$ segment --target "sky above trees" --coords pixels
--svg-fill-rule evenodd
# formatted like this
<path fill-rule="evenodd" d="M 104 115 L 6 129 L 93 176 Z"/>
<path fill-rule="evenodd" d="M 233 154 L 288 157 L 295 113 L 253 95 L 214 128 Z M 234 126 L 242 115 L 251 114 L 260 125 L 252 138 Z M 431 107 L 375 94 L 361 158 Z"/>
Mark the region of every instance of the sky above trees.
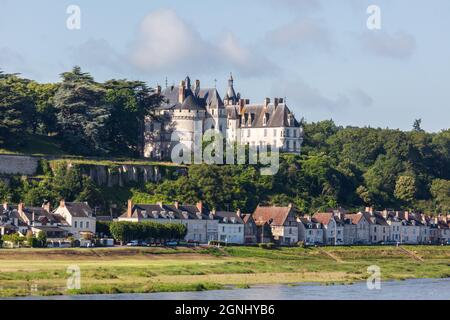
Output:
<path fill-rule="evenodd" d="M 264 97 L 285 97 L 298 118 L 305 117 L 309 122 L 332 118 L 339 124 L 410 129 L 415 119 L 422 118 L 422 129 L 436 131 L 449 127 L 449 100 L 450 42 L 446 41 L 450 28 L 450 3 L 445 0 L 426 1 L 414 0 L 380 0 L 376 1 L 354 0 L 331 1 L 317 0 L 234 0 L 213 2 L 204 0 L 192 1 L 153 1 L 113 2 L 80 0 L 76 1 L 43 0 L 38 2 L 19 0 L 0 0 L 0 68 L 9 73 L 17 72 L 41 82 L 56 82 L 60 74 L 78 64 L 100 81 L 115 78 L 123 78 L 146 81 L 152 86 L 176 83 L 187 75 L 202 80 L 202 86 L 214 86 L 216 78 L 219 91 L 223 94 L 229 72 L 233 72 L 237 90 L 253 101 L 261 102 Z M 366 25 L 367 17 L 366 8 L 374 3 L 381 8 L 381 30 L 369 30 Z M 66 26 L 67 6 L 77 4 L 81 10 L 81 30 L 69 30 Z"/>

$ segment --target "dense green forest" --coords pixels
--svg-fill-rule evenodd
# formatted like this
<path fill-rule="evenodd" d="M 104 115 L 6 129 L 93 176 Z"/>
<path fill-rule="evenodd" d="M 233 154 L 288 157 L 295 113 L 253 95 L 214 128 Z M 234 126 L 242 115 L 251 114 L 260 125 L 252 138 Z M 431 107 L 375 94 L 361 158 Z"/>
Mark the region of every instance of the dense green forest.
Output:
<path fill-rule="evenodd" d="M 69 171 L 63 164 L 52 169 L 43 161 L 40 178 L 8 177 L 9 183 L 0 182 L 0 200 L 23 201 L 30 205 L 38 205 L 45 199 L 84 200 L 106 213 L 113 207 L 119 213 L 129 197 L 138 202 L 172 201 L 195 202 L 202 199 L 209 208 L 252 212 L 258 203 L 285 205 L 292 202 L 303 212 L 312 212 L 338 206 L 354 209 L 369 205 L 379 208 L 409 208 L 429 213 L 450 212 L 450 128 L 434 134 L 422 131 L 420 120 L 415 121 L 410 131 L 374 128 L 340 127 L 330 120 L 314 123 L 303 122 L 305 137 L 301 156 L 282 154 L 279 172 L 273 176 L 261 176 L 257 165 L 190 165 L 187 174 L 176 173 L 161 183 L 135 184 L 124 187 L 108 188 L 96 186 L 88 177 L 84 177 L 75 166 Z M 142 81 L 112 80 L 99 84 L 88 74 L 77 68 L 61 75 L 61 82 L 53 84 L 42 84 L 10 74 L 0 73 L 0 149 L 7 150 L 23 147 L 31 139 L 34 150 L 49 139 L 62 148 L 62 152 L 73 155 L 113 157 L 139 157 L 141 141 L 139 132 L 144 115 L 160 103 L 160 97 Z"/>

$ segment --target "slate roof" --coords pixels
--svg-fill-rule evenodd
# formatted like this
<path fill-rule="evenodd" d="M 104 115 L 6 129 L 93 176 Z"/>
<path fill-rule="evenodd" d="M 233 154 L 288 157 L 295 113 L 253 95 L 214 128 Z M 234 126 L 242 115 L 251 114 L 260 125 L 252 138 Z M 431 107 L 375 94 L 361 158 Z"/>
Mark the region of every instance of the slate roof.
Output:
<path fill-rule="evenodd" d="M 220 219 L 220 223 L 225 223 L 234 224 L 232 223 L 240 224 L 244 224 L 244 222 L 240 216 L 238 216 L 236 212 L 217 211 L 214 216 Z"/>
<path fill-rule="evenodd" d="M 88 204 L 84 202 L 65 202 L 65 206 L 70 213 L 73 217 L 88 217 L 92 216 L 92 210 Z"/>
<path fill-rule="evenodd" d="M 237 106 L 227 106 L 226 108 L 228 116 L 233 119 L 236 119 L 240 116 L 242 120 L 242 128 L 248 127 L 255 128 L 274 127 L 272 128 L 281 127 L 299 127 L 300 125 L 285 103 L 279 103 L 276 107 L 273 103 L 269 103 L 266 108 L 263 104 L 257 104 L 245 105 L 242 109 L 241 114 L 238 113 Z M 264 119 L 266 117 L 266 123 L 264 126 Z M 289 119 L 291 116 L 291 121 L 289 124 Z M 250 123 L 248 122 L 250 118 Z"/>
<path fill-rule="evenodd" d="M 167 205 L 169 204 L 135 204 L 132 209 L 132 218 L 136 218 L 143 219 L 147 218 L 160 219 L 200 219 L 198 218 L 206 219 L 210 217 L 203 212 L 201 215 L 196 205 L 178 205 L 178 209 L 174 204 Z M 125 213 L 121 215 L 121 218 L 127 218 L 129 213 L 125 212 Z"/>
<path fill-rule="evenodd" d="M 175 109 L 194 110 L 206 110 L 206 106 L 221 107 L 223 106 L 223 102 L 219 94 L 216 89 L 212 88 L 199 89 L 198 91 L 194 92 L 190 90 L 185 92 L 185 99 L 181 105 L 178 100 L 179 90 L 179 86 L 171 86 L 162 90 L 161 94 L 166 101 L 162 103 L 158 109 L 167 110 Z"/>

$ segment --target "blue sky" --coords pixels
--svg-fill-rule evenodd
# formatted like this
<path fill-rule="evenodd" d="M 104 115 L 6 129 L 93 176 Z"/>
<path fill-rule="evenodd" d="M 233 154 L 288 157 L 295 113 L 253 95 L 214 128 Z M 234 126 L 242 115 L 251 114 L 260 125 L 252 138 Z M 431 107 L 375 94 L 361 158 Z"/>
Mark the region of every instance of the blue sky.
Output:
<path fill-rule="evenodd" d="M 145 80 L 151 85 L 164 84 L 167 76 L 169 84 L 177 83 L 188 74 L 193 79 L 200 79 L 203 86 L 213 87 L 215 78 L 220 92 L 224 93 L 229 72 L 233 72 L 236 88 L 243 96 L 260 103 L 265 97 L 285 97 L 298 118 L 305 117 L 307 121 L 334 119 L 338 124 L 409 129 L 415 119 L 422 118 L 423 129 L 435 131 L 450 127 L 450 0 L 420 0 L 241 0 L 213 1 L 209 0 L 179 1 L 136 0 L 131 1 L 81 0 L 64 1 L 60 0 L 0 0 L 0 68 L 7 72 L 17 72 L 40 81 L 57 81 L 60 73 L 78 65 L 93 74 L 99 82 L 113 77 Z M 78 5 L 81 10 L 81 30 L 68 30 L 66 25 L 68 5 Z M 373 4 L 381 8 L 381 30 L 367 30 L 367 7 Z"/>

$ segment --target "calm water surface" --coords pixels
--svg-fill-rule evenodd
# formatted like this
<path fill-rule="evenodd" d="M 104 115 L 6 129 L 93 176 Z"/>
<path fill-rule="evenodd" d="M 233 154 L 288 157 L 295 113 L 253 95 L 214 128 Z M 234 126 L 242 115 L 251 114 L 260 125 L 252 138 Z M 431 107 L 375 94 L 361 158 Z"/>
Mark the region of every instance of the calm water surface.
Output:
<path fill-rule="evenodd" d="M 418 279 L 402 281 L 396 281 L 382 282 L 381 290 L 368 290 L 365 282 L 348 285 L 326 285 L 304 284 L 293 286 L 285 285 L 255 286 L 249 289 L 216 290 L 212 291 L 192 292 L 154 293 L 146 294 L 123 294 L 101 295 L 65 296 L 45 297 L 29 297 L 21 299 L 81 300 L 156 300 L 154 299 L 173 300 L 183 299 L 190 300 L 381 300 L 450 300 L 450 278 L 448 279 Z"/>

